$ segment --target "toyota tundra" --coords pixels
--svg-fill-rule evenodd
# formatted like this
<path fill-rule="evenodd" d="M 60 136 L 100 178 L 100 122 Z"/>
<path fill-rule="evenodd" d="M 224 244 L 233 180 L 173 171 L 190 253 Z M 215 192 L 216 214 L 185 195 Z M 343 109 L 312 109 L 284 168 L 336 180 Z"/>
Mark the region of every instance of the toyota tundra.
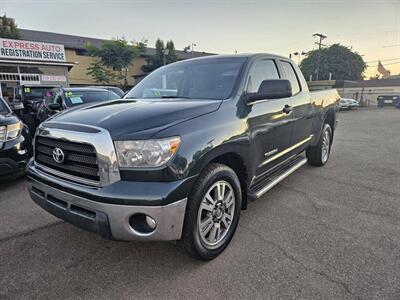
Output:
<path fill-rule="evenodd" d="M 122 99 L 77 107 L 61 113 L 41 124 L 37 131 L 34 143 L 34 157 L 28 164 L 29 191 L 33 201 L 52 214 L 81 228 L 97 233 L 106 238 L 129 241 L 178 240 L 192 256 L 205 260 L 213 259 L 223 251 L 230 242 L 238 225 L 241 210 L 246 209 L 249 202 L 257 199 L 286 177 L 307 163 L 313 166 L 324 166 L 328 160 L 336 126 L 339 98 L 337 90 L 324 90 L 310 93 L 301 71 L 290 59 L 270 54 L 248 55 L 218 55 L 187 60 L 161 67 L 146 77 Z"/>

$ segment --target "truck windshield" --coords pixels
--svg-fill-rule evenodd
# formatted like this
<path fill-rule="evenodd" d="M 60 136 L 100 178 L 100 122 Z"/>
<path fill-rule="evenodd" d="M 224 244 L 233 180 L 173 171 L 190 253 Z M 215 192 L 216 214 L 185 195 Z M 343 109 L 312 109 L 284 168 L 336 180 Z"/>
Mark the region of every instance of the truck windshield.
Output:
<path fill-rule="evenodd" d="M 146 99 L 159 98 L 211 99 L 221 100 L 229 98 L 232 93 L 240 71 L 246 59 L 241 57 L 236 58 L 222 59 L 203 59 L 173 64 L 159 69 L 150 74 L 144 79 L 125 96 L 125 99 L 148 98 Z"/>
<path fill-rule="evenodd" d="M 65 94 L 65 104 L 69 107 L 70 107 L 86 103 L 98 102 L 117 99 L 121 99 L 118 95 L 111 91 L 103 90 L 105 91 L 66 91 Z"/>
<path fill-rule="evenodd" d="M 0 114 L 3 115 L 10 113 L 10 111 L 8 107 L 5 103 L 3 99 L 1 97 L 0 100 Z"/>

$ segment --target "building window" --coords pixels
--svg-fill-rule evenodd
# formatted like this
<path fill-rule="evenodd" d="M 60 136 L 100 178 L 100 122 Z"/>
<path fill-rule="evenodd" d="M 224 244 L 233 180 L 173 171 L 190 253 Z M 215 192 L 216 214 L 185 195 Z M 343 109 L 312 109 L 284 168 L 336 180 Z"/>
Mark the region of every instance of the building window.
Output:
<path fill-rule="evenodd" d="M 76 54 L 76 55 L 81 56 L 89 56 L 86 50 L 84 49 L 77 49 L 75 50 Z"/>

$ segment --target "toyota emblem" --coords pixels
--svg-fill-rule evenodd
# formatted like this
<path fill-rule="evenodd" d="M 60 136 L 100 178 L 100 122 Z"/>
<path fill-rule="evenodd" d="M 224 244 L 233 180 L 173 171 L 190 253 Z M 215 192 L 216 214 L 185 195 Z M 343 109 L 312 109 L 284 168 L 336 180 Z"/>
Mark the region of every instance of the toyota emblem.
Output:
<path fill-rule="evenodd" d="M 54 161 L 58 163 L 62 163 L 64 161 L 65 155 L 63 151 L 61 150 L 63 149 L 58 148 L 54 148 L 52 154 Z"/>

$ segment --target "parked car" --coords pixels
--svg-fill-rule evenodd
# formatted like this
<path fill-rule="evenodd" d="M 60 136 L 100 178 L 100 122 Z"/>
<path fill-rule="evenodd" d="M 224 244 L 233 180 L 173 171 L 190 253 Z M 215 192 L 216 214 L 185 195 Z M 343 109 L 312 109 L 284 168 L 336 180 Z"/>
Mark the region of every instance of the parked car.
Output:
<path fill-rule="evenodd" d="M 9 104 L 13 110 L 13 111 L 23 122 L 29 129 L 32 134 L 35 132 L 36 128 L 39 124 L 39 122 L 36 117 L 38 110 L 44 99 L 47 92 L 56 87 L 54 86 L 30 85 L 23 85 L 15 87 L 14 92 L 14 97 L 13 101 Z"/>
<path fill-rule="evenodd" d="M 113 86 L 88 86 L 91 88 L 98 88 L 108 90 L 113 92 L 119 96 L 122 99 L 125 94 L 125 92 L 121 89 L 117 87 Z"/>
<path fill-rule="evenodd" d="M 377 102 L 378 102 L 377 106 L 380 108 L 382 108 L 385 106 L 400 106 L 400 95 L 381 95 L 377 97 Z"/>
<path fill-rule="evenodd" d="M 27 162 L 32 154 L 32 142 L 29 130 L 21 121 L 17 116 L 13 114 L 10 108 L 3 98 L 0 97 L 0 180 L 15 178 L 24 174 Z"/>
<path fill-rule="evenodd" d="M 196 258 L 207 260 L 215 258 L 227 247 L 237 227 L 241 209 L 246 209 L 248 202 L 258 199 L 274 186 L 306 163 L 316 166 L 324 166 L 328 160 L 334 135 L 339 105 L 339 96 L 336 90 L 327 90 L 310 93 L 300 69 L 290 59 L 268 54 L 213 56 L 182 61 L 159 68 L 145 78 L 127 94 L 125 99 L 107 103 L 99 103 L 59 114 L 39 127 L 35 140 L 35 158 L 28 165 L 29 189 L 33 201 L 52 214 L 77 226 L 116 240 L 180 240 L 187 251 Z"/>
<path fill-rule="evenodd" d="M 353 99 L 345 98 L 340 98 L 339 104 L 340 110 L 347 110 L 357 108 L 360 106 L 358 101 Z"/>
<path fill-rule="evenodd" d="M 96 88 L 56 88 L 49 91 L 45 99 L 39 109 L 38 108 L 37 119 L 42 122 L 52 115 L 68 108 L 74 107 L 79 105 L 96 102 L 102 102 L 110 100 L 119 99 L 120 97 L 116 94 L 114 92 Z"/>

